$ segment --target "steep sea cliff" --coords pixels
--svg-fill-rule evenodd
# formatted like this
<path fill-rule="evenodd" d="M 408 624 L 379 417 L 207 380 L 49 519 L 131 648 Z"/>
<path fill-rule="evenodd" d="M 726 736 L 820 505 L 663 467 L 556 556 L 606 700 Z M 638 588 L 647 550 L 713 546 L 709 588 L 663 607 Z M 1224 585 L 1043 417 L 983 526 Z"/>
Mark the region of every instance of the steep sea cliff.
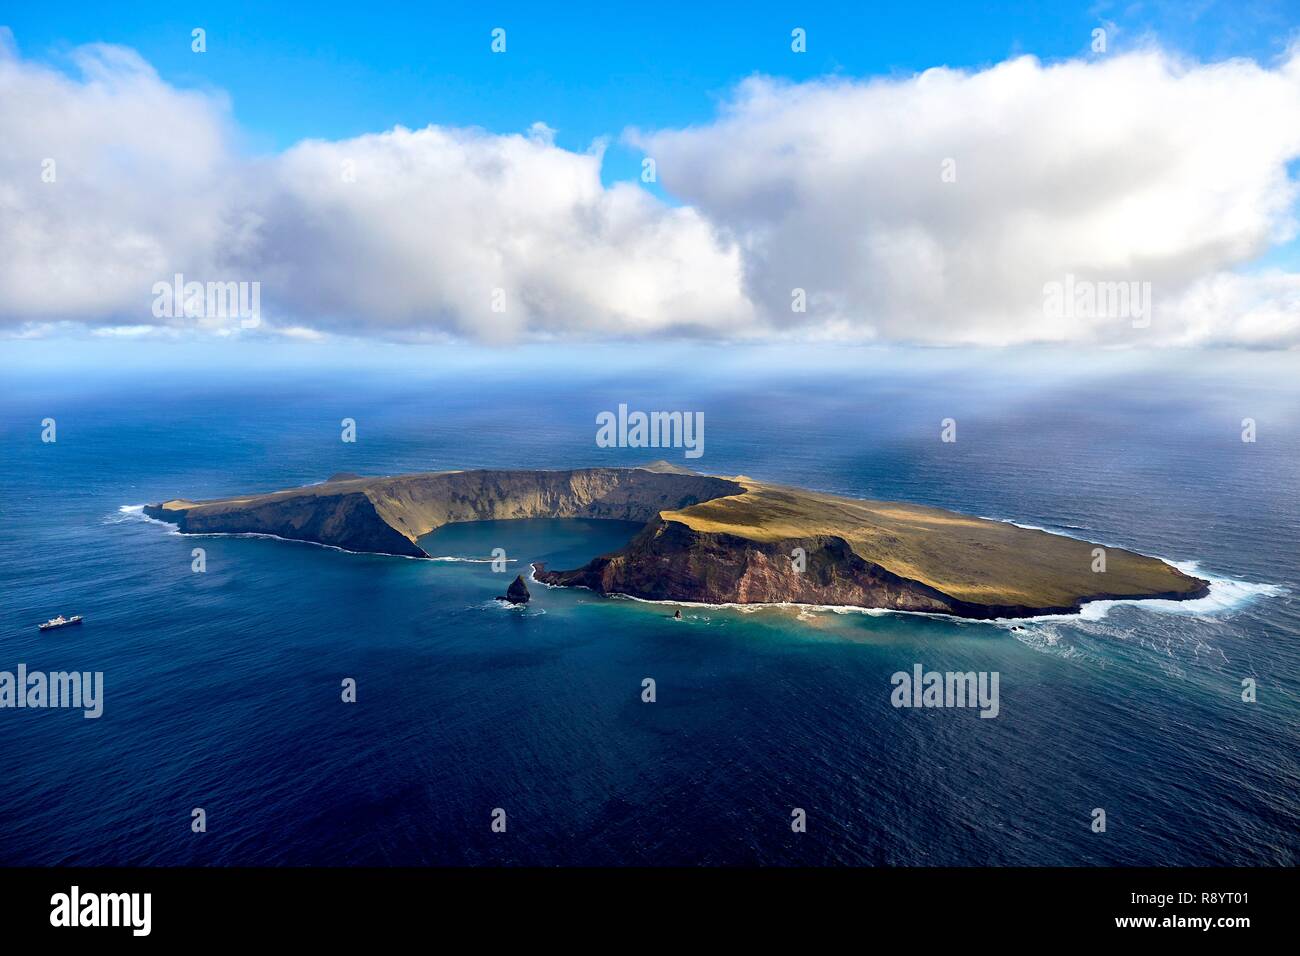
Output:
<path fill-rule="evenodd" d="M 644 522 L 646 528 L 626 547 L 571 571 L 536 570 L 541 583 L 649 598 L 705 603 L 833 605 L 942 613 L 985 619 L 1076 612 L 1088 601 L 1107 599 L 1192 599 L 1208 594 L 1208 584 L 1157 559 L 1121 549 L 1108 550 L 1109 569 L 1099 574 L 1087 542 L 936 509 L 894 502 L 870 502 L 763 484 L 750 479 L 709 476 L 658 463 L 644 468 L 449 471 L 367 479 L 349 475 L 304 488 L 200 502 L 179 499 L 145 507 L 146 515 L 174 523 L 184 533 L 260 533 L 363 552 L 426 558 L 417 538 L 444 525 L 472 521 L 537 518 L 584 518 Z"/>

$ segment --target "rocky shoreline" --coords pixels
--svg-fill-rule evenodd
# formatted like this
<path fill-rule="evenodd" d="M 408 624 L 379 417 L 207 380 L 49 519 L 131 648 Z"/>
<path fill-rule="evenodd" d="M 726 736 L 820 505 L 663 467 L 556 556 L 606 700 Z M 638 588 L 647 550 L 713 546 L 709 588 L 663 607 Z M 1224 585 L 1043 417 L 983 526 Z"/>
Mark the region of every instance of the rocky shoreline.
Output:
<path fill-rule="evenodd" d="M 1134 599 L 1132 594 L 1113 594 L 1102 590 L 1080 596 L 1076 602 L 1058 605 L 982 604 L 956 599 L 929 585 L 903 577 L 857 556 L 842 538 L 823 537 L 760 543 L 729 535 L 699 533 L 679 523 L 660 521 L 648 525 L 624 550 L 597 558 L 578 569 L 551 571 L 541 562 L 534 565 L 533 576 L 538 582 L 552 586 L 583 587 L 604 595 L 620 594 L 642 599 L 713 605 L 744 604 L 785 604 L 850 607 L 936 613 L 981 620 L 1078 613 L 1084 604 L 1099 600 Z M 1197 584 L 1186 589 L 1142 594 L 1141 599 L 1189 600 L 1208 595 L 1209 583 L 1192 577 Z M 798 547 L 808 556 L 805 571 L 794 571 L 789 555 Z"/>
<path fill-rule="evenodd" d="M 539 517 L 603 518 L 644 522 L 646 526 L 623 548 L 568 571 L 535 566 L 535 580 L 552 586 L 581 586 L 602 594 L 709 604 L 805 604 L 941 613 L 979 620 L 1076 613 L 1089 601 L 1149 599 L 1188 600 L 1208 595 L 1208 583 L 1145 555 L 919 505 L 851 499 L 735 478 L 702 475 L 661 462 L 638 469 L 597 468 L 562 471 L 512 470 L 451 471 L 368 479 L 346 474 L 303 488 L 201 502 L 177 499 L 144 507 L 148 516 L 175 524 L 183 533 L 260 533 L 365 552 L 427 558 L 416 539 L 437 527 L 454 522 Z"/>

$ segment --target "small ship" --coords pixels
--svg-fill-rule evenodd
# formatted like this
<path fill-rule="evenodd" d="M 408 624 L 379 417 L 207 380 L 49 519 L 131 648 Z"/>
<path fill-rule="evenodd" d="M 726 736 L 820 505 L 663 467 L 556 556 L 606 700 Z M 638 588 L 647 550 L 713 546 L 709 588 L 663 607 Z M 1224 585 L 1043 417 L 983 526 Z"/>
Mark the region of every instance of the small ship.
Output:
<path fill-rule="evenodd" d="M 38 625 L 39 630 L 43 631 L 56 629 L 74 625 L 80 625 L 83 620 L 82 615 L 77 615 L 67 618 L 60 614 L 46 622 Z"/>

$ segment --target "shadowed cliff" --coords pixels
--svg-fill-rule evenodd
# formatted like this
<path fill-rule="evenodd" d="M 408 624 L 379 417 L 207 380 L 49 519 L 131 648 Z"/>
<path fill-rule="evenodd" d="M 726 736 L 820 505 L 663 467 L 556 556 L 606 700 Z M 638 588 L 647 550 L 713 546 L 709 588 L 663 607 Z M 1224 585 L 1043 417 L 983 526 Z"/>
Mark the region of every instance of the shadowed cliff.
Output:
<path fill-rule="evenodd" d="M 509 470 L 454 471 L 373 478 L 340 475 L 318 486 L 201 502 L 179 499 L 145 507 L 150 516 L 174 523 L 186 533 L 262 533 L 365 552 L 426 557 L 416 540 L 433 529 L 454 522 L 546 517 L 616 519 L 647 525 L 626 547 L 573 570 L 535 569 L 538 582 L 652 599 L 712 603 L 799 603 L 934 612 L 977 618 L 1013 617 L 1078 611 L 1084 602 L 1105 599 L 1191 599 L 1208 594 L 1208 584 L 1158 559 L 1119 548 L 1103 548 L 1105 568 L 1098 571 L 1097 544 L 921 505 L 849 498 L 737 478 L 707 476 L 660 463 L 640 469 L 596 468 L 561 471 Z"/>
<path fill-rule="evenodd" d="M 340 547 L 347 550 L 419 557 L 427 556 L 415 540 L 442 525 L 459 522 L 543 517 L 609 519 L 648 523 L 660 513 L 743 491 L 743 487 L 729 480 L 658 466 L 631 469 L 595 468 L 563 471 L 503 470 L 446 471 L 375 478 L 341 476 L 316 486 L 199 502 L 177 499 L 145 507 L 146 515 L 175 524 L 184 533 L 258 533 Z"/>

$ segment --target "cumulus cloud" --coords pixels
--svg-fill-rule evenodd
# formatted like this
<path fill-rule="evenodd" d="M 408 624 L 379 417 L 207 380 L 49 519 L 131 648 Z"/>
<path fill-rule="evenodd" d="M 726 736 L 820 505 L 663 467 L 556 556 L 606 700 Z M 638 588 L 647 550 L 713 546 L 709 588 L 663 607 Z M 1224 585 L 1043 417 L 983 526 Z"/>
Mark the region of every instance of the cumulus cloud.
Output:
<path fill-rule="evenodd" d="M 981 71 L 933 70 L 910 78 L 783 83 L 758 77 L 741 84 L 716 120 L 700 127 L 627 135 L 656 159 L 661 184 L 684 204 L 671 206 L 634 183 L 603 185 L 601 145 L 581 153 L 560 148 L 544 122 L 510 136 L 455 128 L 396 129 L 342 141 L 309 140 L 271 157 L 244 156 L 224 96 L 172 87 L 131 51 L 99 44 L 76 50 L 71 75 L 21 58 L 0 34 L 0 322 L 14 335 L 88 324 L 111 336 L 203 326 L 223 334 L 277 334 L 307 341 L 330 331 L 411 339 L 520 340 L 671 336 L 904 341 L 995 344 L 1039 341 L 1296 346 L 1299 275 L 1281 272 L 1246 274 L 1238 269 L 1296 234 L 1297 184 L 1287 171 L 1300 153 L 1300 53 L 1272 68 L 1247 61 L 1189 64 L 1158 50 L 1046 65 L 1026 56 Z M 177 273 L 197 282 L 260 281 L 263 324 L 250 333 L 224 322 L 153 314 L 154 287 Z M 1051 316 L 1044 309 L 1044 286 L 1068 276 L 1079 282 L 1150 282 L 1153 307 L 1149 328 L 1112 314 Z M 790 310 L 795 288 L 806 290 L 807 312 Z"/>
<path fill-rule="evenodd" d="M 1112 58 L 1047 65 L 1025 56 L 976 73 L 941 68 L 901 80 L 835 80 L 789 85 L 758 77 L 744 83 L 717 122 L 695 128 L 631 136 L 656 158 L 663 184 L 740 240 L 744 249 L 746 291 L 772 328 L 925 342 L 998 344 L 1031 341 L 1206 341 L 1277 345 L 1297 342 L 1293 278 L 1220 275 L 1295 237 L 1297 186 L 1286 167 L 1300 155 L 1300 51 L 1274 70 L 1241 60 L 1199 66 L 1149 49 Z M 1055 318 L 1044 309 L 1044 287 L 1069 276 L 1082 283 L 1149 282 L 1154 314 L 1149 328 L 1135 329 L 1129 315 Z M 808 312 L 790 312 L 791 289 L 806 289 Z"/>
<path fill-rule="evenodd" d="M 746 325 L 753 316 L 741 289 L 740 251 L 691 208 L 673 208 L 633 185 L 602 186 L 600 148 L 581 154 L 555 147 L 552 130 L 538 122 L 524 136 L 432 127 L 414 131 L 401 129 L 339 142 L 306 141 L 277 156 L 247 160 L 236 153 L 224 98 L 173 89 L 132 51 L 100 44 L 75 53 L 76 78 L 18 58 L 11 44 L 0 44 L 0 234 L 0 320 L 29 332 L 74 320 L 114 330 L 148 323 L 203 326 L 229 333 L 226 317 L 154 316 L 155 285 L 181 274 L 187 282 L 259 282 L 264 329 L 303 339 L 311 328 L 414 338 L 441 335 L 491 341 L 538 337 L 714 333 Z"/>
<path fill-rule="evenodd" d="M 150 283 L 175 267 L 200 272 L 221 270 L 221 252 L 240 229 L 229 203 L 231 174 L 227 106 L 220 96 L 181 91 L 166 85 L 144 61 L 127 49 L 97 44 L 80 48 L 72 55 L 80 79 L 19 59 L 9 37 L 0 34 L 0 272 L 0 314 L 6 322 L 149 319 Z"/>
<path fill-rule="evenodd" d="M 1177 320 L 1169 323 L 1167 333 L 1178 345 L 1237 345 L 1256 348 L 1292 348 L 1300 344 L 1300 274 L 1270 271 L 1261 274 L 1245 275 L 1218 273 L 1194 283 L 1171 304 L 1166 312 Z"/>
<path fill-rule="evenodd" d="M 435 329 L 466 337 L 508 342 L 527 336 L 644 335 L 727 327 L 747 322 L 751 316 L 741 290 L 741 263 L 737 247 L 720 242 L 712 226 L 691 208 L 671 208 L 637 187 L 622 183 L 607 189 L 600 181 L 601 152 L 575 153 L 553 146 L 549 130 L 535 128 L 528 137 L 432 127 L 415 131 L 400 129 L 341 142 L 305 142 L 291 149 L 268 168 L 262 236 L 271 287 L 284 291 L 293 310 L 336 327 L 402 332 Z"/>

